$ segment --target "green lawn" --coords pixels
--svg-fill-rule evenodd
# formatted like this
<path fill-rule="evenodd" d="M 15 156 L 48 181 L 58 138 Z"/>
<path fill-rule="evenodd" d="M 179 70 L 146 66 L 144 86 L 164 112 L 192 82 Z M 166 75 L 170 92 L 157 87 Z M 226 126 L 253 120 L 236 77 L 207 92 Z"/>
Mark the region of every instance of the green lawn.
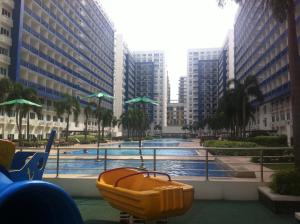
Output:
<path fill-rule="evenodd" d="M 195 200 L 192 207 L 185 215 L 179 217 L 169 218 L 169 224 L 209 224 L 297 224 L 297 222 L 292 215 L 276 215 L 258 202 L 243 202 L 221 201 L 207 201 Z M 104 201 L 100 199 L 75 199 L 86 224 L 108 224 L 119 223 L 119 212 Z"/>

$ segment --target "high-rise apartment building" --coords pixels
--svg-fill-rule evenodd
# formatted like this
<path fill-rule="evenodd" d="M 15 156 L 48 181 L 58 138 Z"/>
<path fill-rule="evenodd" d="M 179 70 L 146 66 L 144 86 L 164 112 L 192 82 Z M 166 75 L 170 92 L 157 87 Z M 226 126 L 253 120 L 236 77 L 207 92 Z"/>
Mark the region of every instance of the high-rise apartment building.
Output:
<path fill-rule="evenodd" d="M 174 126 L 181 127 L 185 124 L 184 119 L 184 104 L 182 103 L 168 103 L 167 112 L 167 125 L 170 126 Z"/>
<path fill-rule="evenodd" d="M 167 103 L 170 103 L 171 99 L 171 89 L 170 84 L 169 75 L 167 75 Z"/>
<path fill-rule="evenodd" d="M 136 95 L 139 96 L 145 96 L 149 98 L 154 99 L 154 67 L 155 67 L 153 62 L 137 62 L 136 65 L 136 76 L 135 81 L 136 85 L 135 87 Z M 150 123 L 154 123 L 154 105 L 150 104 L 146 104 L 148 105 L 144 105 L 147 111 L 148 116 L 149 116 Z"/>
<path fill-rule="evenodd" d="M 11 61 L 11 57 L 10 59 L 11 52 L 10 48 L 12 44 L 12 36 L 13 20 L 12 18 L 14 6 L 15 5 L 13 0 L 4 0 L 0 2 L 0 55 L 0 78 L 3 77 L 8 77 L 9 65 L 10 67 Z"/>
<path fill-rule="evenodd" d="M 167 124 L 167 76 L 165 66 L 165 56 L 163 52 L 159 51 L 143 51 L 141 52 L 133 52 L 134 58 L 136 62 L 136 96 L 141 96 L 145 95 L 159 102 L 159 105 L 153 107 L 153 125 L 160 125 L 164 128 Z M 153 87 L 153 95 L 149 94 L 141 87 L 147 82 L 150 82 L 150 74 L 152 67 L 153 69 L 153 85 L 151 88 L 150 83 L 147 87 L 151 93 Z M 145 75 L 145 70 L 149 74 L 147 80 L 143 81 L 142 77 Z"/>
<path fill-rule="evenodd" d="M 208 117 L 212 116 L 216 109 L 217 105 L 217 89 L 218 67 L 218 61 L 221 50 L 218 48 L 209 48 L 207 49 L 192 49 L 188 51 L 188 59 L 187 95 L 187 123 L 192 124 L 195 122 L 200 122 L 204 119 Z"/>
<path fill-rule="evenodd" d="M 220 53 L 218 68 L 218 98 L 219 100 L 223 97 L 224 93 L 228 87 L 228 81 L 234 79 L 234 34 L 233 30 L 229 30 L 229 31 L 222 49 Z"/>
<path fill-rule="evenodd" d="M 252 75 L 256 76 L 264 96 L 263 103 L 252 102 L 255 107 L 255 119 L 248 124 L 252 130 L 273 130 L 280 134 L 285 134 L 291 137 L 292 124 L 291 117 L 290 80 L 287 41 L 287 24 L 278 22 L 272 15 L 271 10 L 265 9 L 263 5 L 265 1 L 261 0 L 257 1 L 246 1 L 241 7 L 235 25 L 235 71 L 236 79 L 242 82 L 247 76 Z M 300 14 L 299 8 L 300 2 L 296 1 L 297 8 L 296 13 L 296 19 Z M 297 20 L 298 40 L 300 36 L 299 20 Z"/>
<path fill-rule="evenodd" d="M 179 81 L 178 100 L 179 103 L 184 103 L 184 105 L 187 101 L 187 77 L 185 76 L 181 76 L 183 77 L 180 77 Z"/>
<path fill-rule="evenodd" d="M 12 40 L 10 52 L 11 58 L 8 74 L 11 79 L 24 85 L 35 89 L 43 100 L 44 107 L 43 116 L 33 117 L 32 122 L 33 126 L 31 132 L 38 136 L 44 136 L 53 127 L 60 129 L 65 127 L 65 119 L 58 119 L 54 111 L 53 105 L 53 101 L 58 99 L 64 94 L 68 94 L 80 98 L 83 105 L 88 102 L 83 97 L 95 92 L 101 91 L 113 95 L 114 48 L 114 29 L 112 24 L 99 5 L 96 0 L 67 0 L 63 1 L 57 0 L 15 0 L 14 2 L 9 0 L 1 1 L 2 13 L 6 15 L 6 21 L 12 21 L 8 19 L 12 14 L 13 22 L 13 28 L 10 33 L 8 24 L 4 25 L 1 21 L 1 42 L 4 35 L 7 40 L 11 36 Z M 108 108 L 113 109 L 112 100 L 103 100 L 102 106 Z M 83 122 L 79 122 L 82 126 L 72 123 L 71 130 L 83 130 Z M 96 122 L 88 122 L 93 126 Z M 10 128 L 12 133 L 14 132 L 12 127 L 4 127 Z M 3 26 L 3 36 L 2 33 L 2 24 Z"/>
<path fill-rule="evenodd" d="M 126 109 L 127 108 L 126 101 L 135 97 L 135 74 L 136 70 L 135 66 L 135 61 L 132 55 L 124 41 L 122 35 L 116 35 L 115 42 L 115 61 L 114 84 L 114 114 L 118 119 Z"/>

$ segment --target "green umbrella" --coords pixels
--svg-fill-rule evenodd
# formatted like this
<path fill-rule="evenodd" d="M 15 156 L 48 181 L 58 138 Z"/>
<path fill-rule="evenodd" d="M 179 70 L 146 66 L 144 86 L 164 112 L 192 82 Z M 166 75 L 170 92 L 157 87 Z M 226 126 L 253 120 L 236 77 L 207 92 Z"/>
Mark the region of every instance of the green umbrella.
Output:
<path fill-rule="evenodd" d="M 83 98 L 94 98 L 92 97 L 98 98 L 98 104 L 99 112 L 101 107 L 102 98 L 113 99 L 114 99 L 114 97 L 106 93 L 102 92 L 96 92 L 98 93 L 94 93 Z M 97 147 L 97 160 L 99 160 L 99 154 L 100 138 L 100 121 L 98 117 L 98 130 Z M 106 166 L 104 169 L 106 170 Z M 106 156 L 106 151 L 105 154 Z"/>
<path fill-rule="evenodd" d="M 7 101 L 0 104 L 0 106 L 15 105 L 21 104 L 22 105 L 27 105 L 39 107 L 42 107 L 42 105 L 37 104 L 33 102 L 23 99 L 14 99 L 16 100 Z"/>
<path fill-rule="evenodd" d="M 106 93 L 102 92 L 97 92 L 99 93 L 94 93 L 83 98 L 90 98 L 95 97 L 100 99 L 101 98 L 108 98 L 113 99 L 114 97 Z"/>
<path fill-rule="evenodd" d="M 144 103 L 148 104 L 159 105 L 159 102 L 151 99 L 147 97 L 143 96 L 144 97 L 140 97 L 134 98 L 125 102 L 126 104 L 135 103 Z"/>

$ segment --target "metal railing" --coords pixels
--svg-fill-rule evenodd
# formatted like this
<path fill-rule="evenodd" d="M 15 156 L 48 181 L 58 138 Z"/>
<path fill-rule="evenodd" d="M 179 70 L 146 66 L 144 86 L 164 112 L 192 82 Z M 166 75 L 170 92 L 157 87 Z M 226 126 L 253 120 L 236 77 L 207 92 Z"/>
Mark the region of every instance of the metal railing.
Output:
<path fill-rule="evenodd" d="M 150 147 L 141 147 L 146 169 L 157 171 L 163 171 L 177 175 L 184 173 L 184 176 L 202 176 L 207 182 L 212 178 L 222 177 L 229 178 L 235 177 L 242 178 L 256 178 L 255 180 L 262 182 L 269 181 L 269 177 L 275 170 L 268 168 L 269 165 L 284 166 L 293 164 L 293 149 L 288 147 L 246 148 L 226 148 L 204 147 L 160 147 L 152 146 Z M 139 151 L 139 147 L 131 147 L 127 146 L 117 147 L 105 147 L 105 146 L 89 148 L 83 147 L 68 147 L 54 146 L 50 153 L 46 168 L 47 174 L 53 174 L 57 177 L 62 174 L 98 174 L 109 169 L 119 166 L 132 166 L 140 164 Z M 167 170 L 166 163 L 175 163 L 175 167 L 180 166 L 177 170 Z M 39 151 L 44 149 L 34 149 L 34 150 Z M 33 149 L 24 149 L 23 150 L 28 150 L 32 151 Z M 136 151 L 135 155 L 131 151 Z M 227 155 L 224 155 L 225 150 Z"/>

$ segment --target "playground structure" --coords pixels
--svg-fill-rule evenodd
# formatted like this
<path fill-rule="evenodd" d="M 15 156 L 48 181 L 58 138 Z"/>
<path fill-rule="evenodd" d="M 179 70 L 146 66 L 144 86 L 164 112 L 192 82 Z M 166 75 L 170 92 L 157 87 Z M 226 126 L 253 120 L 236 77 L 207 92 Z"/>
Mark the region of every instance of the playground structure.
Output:
<path fill-rule="evenodd" d="M 106 200 L 114 207 L 123 212 L 125 212 L 132 216 L 147 220 L 156 220 L 184 214 L 191 206 L 194 198 L 194 188 L 189 185 L 177 182 L 171 180 L 171 178 L 168 174 L 152 171 L 147 171 L 135 168 L 130 168 L 118 168 L 106 171 L 100 174 L 97 182 L 97 186 L 103 197 Z M 156 175 L 162 175 L 168 178 L 167 180 L 160 177 L 156 177 Z M 150 174 L 154 174 L 154 177 L 150 177 Z"/>
<path fill-rule="evenodd" d="M 69 224 L 84 224 L 77 206 L 76 205 L 70 196 L 61 188 L 53 184 L 41 181 L 45 167 L 56 132 L 55 130 L 52 130 L 47 144 L 45 148 L 45 152 L 17 152 L 15 155 L 15 145 L 8 141 L 1 141 L 0 144 L 0 223 L 3 224 L 27 223 L 36 224 L 56 224 L 60 223 Z"/>

